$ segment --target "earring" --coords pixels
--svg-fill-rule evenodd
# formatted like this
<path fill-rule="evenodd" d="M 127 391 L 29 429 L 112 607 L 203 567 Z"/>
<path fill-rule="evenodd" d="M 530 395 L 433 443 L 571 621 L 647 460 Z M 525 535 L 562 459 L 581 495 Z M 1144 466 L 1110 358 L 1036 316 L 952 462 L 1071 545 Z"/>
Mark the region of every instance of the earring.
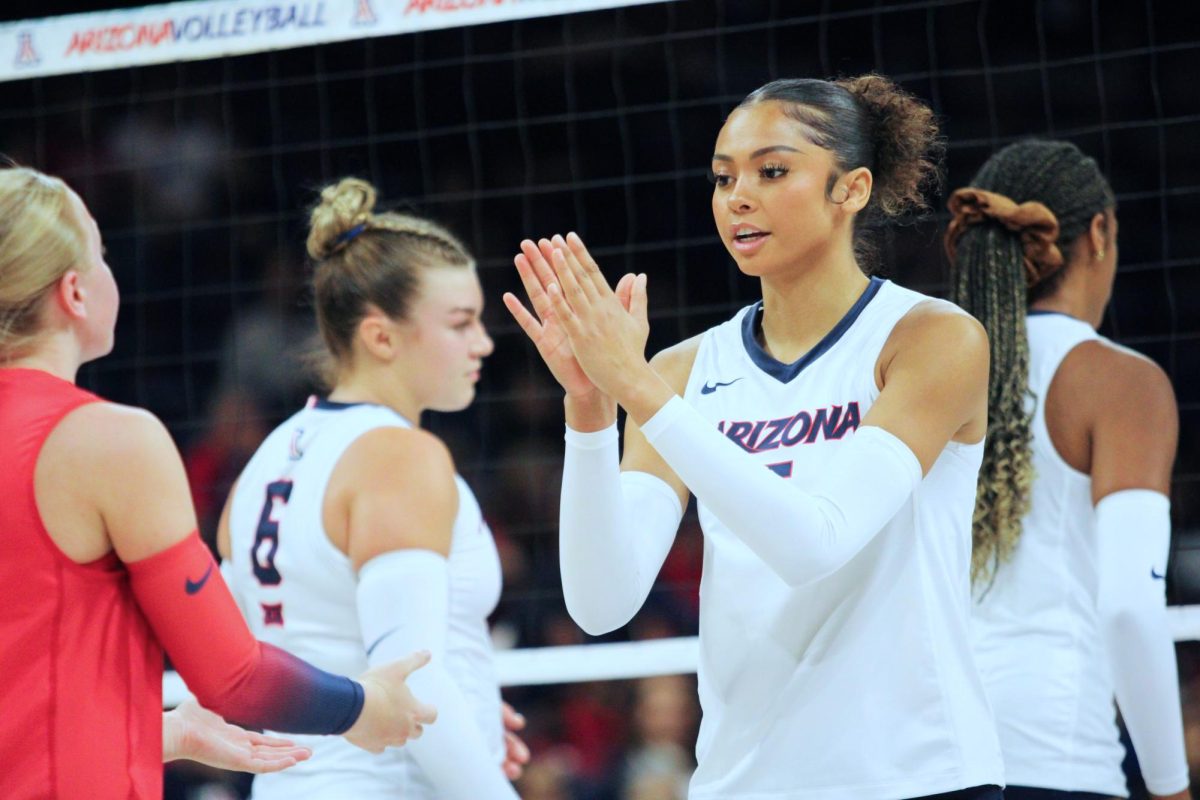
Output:
<path fill-rule="evenodd" d="M 1096 253 L 1095 260 L 1100 261 L 1104 259 L 1105 255 L 1105 251 L 1102 249 Z"/>

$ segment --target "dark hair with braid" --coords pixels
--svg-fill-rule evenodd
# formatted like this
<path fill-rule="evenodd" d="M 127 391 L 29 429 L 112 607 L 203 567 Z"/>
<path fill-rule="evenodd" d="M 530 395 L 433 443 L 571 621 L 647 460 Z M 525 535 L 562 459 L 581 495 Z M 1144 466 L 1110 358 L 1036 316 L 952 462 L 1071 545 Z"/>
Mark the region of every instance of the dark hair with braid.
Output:
<path fill-rule="evenodd" d="M 1029 509 L 1033 474 L 1030 438 L 1031 415 L 1027 409 L 1029 354 L 1026 325 L 1027 304 L 1055 292 L 1070 265 L 1049 274 L 1045 280 L 1028 280 L 1023 261 L 1024 248 L 1020 233 L 992 219 L 984 219 L 963 229 L 951 266 L 951 299 L 983 323 L 990 340 L 989 423 L 974 515 L 972 577 L 976 583 L 993 580 L 997 568 L 1010 557 L 1021 534 L 1021 520 Z M 992 155 L 970 182 L 970 187 L 1000 194 L 1019 204 L 1031 201 L 1043 203 L 1058 220 L 1058 249 L 1066 256 L 1070 244 L 1087 232 L 1094 216 L 1115 207 L 1114 194 L 1095 161 L 1069 142 L 1029 140 L 1011 145 Z"/>
<path fill-rule="evenodd" d="M 404 319 L 419 286 L 419 270 L 434 267 L 474 268 L 474 261 L 462 243 L 451 233 L 434 222 L 416 216 L 394 212 L 374 213 L 377 192 L 369 182 L 355 178 L 346 178 L 321 190 L 320 200 L 311 212 L 307 251 L 315 263 L 313 286 L 318 326 L 328 352 L 310 357 L 325 383 L 333 385 L 338 364 L 348 362 L 356 329 L 371 304 L 393 319 Z"/>
<path fill-rule="evenodd" d="M 839 175 L 862 166 L 870 170 L 874 180 L 870 202 L 854 220 L 854 246 L 859 265 L 869 270 L 876 254 L 870 240 L 870 230 L 910 213 L 928 210 L 924 190 L 938 188 L 941 178 L 940 165 L 944 147 L 932 109 L 888 79 L 875 73 L 860 76 L 829 81 L 817 79 L 784 79 L 771 82 L 750 93 L 737 108 L 773 101 L 786 105 L 786 114 L 804 127 L 810 142 L 834 154 L 837 172 L 829 176 L 825 194 L 829 200 Z"/>

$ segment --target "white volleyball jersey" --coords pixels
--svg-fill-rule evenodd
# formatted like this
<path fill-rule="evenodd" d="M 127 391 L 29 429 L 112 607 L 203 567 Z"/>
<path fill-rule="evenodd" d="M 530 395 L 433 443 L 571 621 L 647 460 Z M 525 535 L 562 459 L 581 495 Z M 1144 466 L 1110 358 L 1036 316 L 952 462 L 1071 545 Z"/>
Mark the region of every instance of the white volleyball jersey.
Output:
<path fill-rule="evenodd" d="M 973 606 L 973 634 L 976 656 L 995 715 L 1010 785 L 1092 792 L 1112 796 L 1128 794 L 1121 766 L 1124 755 L 1116 725 L 1112 684 L 1097 617 L 1096 533 L 1090 476 L 1075 470 L 1062 459 L 1051 442 L 1044 414 L 1044 400 L 1063 358 L 1079 344 L 1101 338 L 1088 324 L 1061 314 L 1032 312 L 1027 321 L 1030 358 L 1028 383 L 1032 408 L 1032 450 L 1034 477 L 1030 511 L 1022 521 L 1022 532 L 1011 561 L 1000 566 L 991 587 L 978 587 L 979 601 Z"/>
<path fill-rule="evenodd" d="M 284 649 L 329 672 L 355 677 L 369 668 L 356 608 L 357 575 L 347 557 L 331 543 L 322 525 L 322 508 L 329 479 L 342 454 L 359 436 L 379 427 L 412 427 L 404 418 L 386 407 L 370 404 L 344 404 L 315 399 L 266 438 L 239 479 L 230 515 L 232 576 L 231 587 L 255 637 Z M 456 477 L 459 500 L 449 556 L 449 612 L 445 666 L 465 696 L 498 765 L 503 761 L 504 747 L 498 686 L 487 621 L 500 596 L 501 578 L 497 550 L 474 495 L 461 477 Z M 307 798 L 394 798 L 434 800 L 436 793 L 404 747 L 375 756 L 348 743 L 342 737 L 286 735 L 314 751 L 311 759 L 282 772 L 255 777 L 252 795 L 260 800 Z"/>
<path fill-rule="evenodd" d="M 697 800 L 894 800 L 1004 782 L 999 749 L 985 696 L 969 648 L 971 521 L 982 446 L 950 443 L 910 499 L 864 549 L 833 574 L 801 588 L 790 587 L 702 504 L 698 508 L 706 543 L 701 586 L 699 692 L 703 713 L 689 797 Z M 703 335 L 684 398 L 759 462 L 803 487 L 817 480 L 834 449 L 851 438 L 879 394 L 873 370 L 895 323 L 927 297 L 874 278 L 866 291 L 836 327 L 802 359 L 788 366 L 772 359 L 755 339 L 760 303 Z M 864 486 L 862 502 L 871 502 L 871 486 Z"/>

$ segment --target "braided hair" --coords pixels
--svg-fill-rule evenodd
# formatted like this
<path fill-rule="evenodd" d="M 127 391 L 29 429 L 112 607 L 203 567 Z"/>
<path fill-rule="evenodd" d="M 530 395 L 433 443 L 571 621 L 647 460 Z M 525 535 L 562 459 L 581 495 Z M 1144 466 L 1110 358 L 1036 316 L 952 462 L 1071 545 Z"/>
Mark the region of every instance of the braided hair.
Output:
<path fill-rule="evenodd" d="M 951 261 L 951 299 L 982 322 L 990 339 L 989 422 L 973 521 L 972 579 L 977 585 L 994 580 L 997 568 L 1011 557 L 1021 534 L 1021 520 L 1029 510 L 1033 473 L 1030 429 L 1032 416 L 1027 404 L 1029 356 L 1026 322 L 1027 305 L 1056 292 L 1069 266 L 1042 274 L 1028 270 L 1022 232 L 986 217 L 960 231 Z M 1013 144 L 993 154 L 972 180 L 969 187 L 999 194 L 1016 203 L 1043 203 L 1057 221 L 1060 251 L 1087 231 L 1094 215 L 1114 208 L 1116 199 L 1094 160 L 1068 142 L 1031 140 Z"/>

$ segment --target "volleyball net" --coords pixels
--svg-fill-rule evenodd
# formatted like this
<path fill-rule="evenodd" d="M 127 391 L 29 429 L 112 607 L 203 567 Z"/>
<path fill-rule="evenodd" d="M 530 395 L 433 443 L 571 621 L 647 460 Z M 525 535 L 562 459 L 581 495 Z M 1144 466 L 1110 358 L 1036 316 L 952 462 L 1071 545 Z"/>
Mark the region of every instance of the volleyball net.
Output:
<path fill-rule="evenodd" d="M 312 390 L 299 362 L 313 323 L 305 301 L 304 212 L 320 186 L 349 174 L 371 179 L 385 203 L 418 210 L 457 231 L 477 257 L 496 352 L 486 363 L 477 401 L 466 413 L 430 416 L 428 426 L 446 440 L 498 536 L 506 585 L 494 622 L 504 682 L 513 687 L 694 671 L 702 539 L 691 510 L 647 604 L 628 627 L 590 645 L 566 615 L 556 564 L 557 498 L 561 465 L 561 394 L 497 298 L 519 286 L 510 262 L 520 238 L 579 230 L 611 279 L 627 271 L 649 274 L 652 352 L 703 331 L 757 297 L 757 286 L 733 269 L 713 232 L 706 175 L 714 137 L 726 114 L 747 92 L 772 78 L 884 72 L 933 105 L 948 140 L 947 185 L 962 185 L 996 147 L 1033 134 L 1071 139 L 1097 158 L 1118 192 L 1122 260 L 1104 332 L 1158 361 L 1174 379 L 1183 423 L 1173 499 L 1176 541 L 1169 583 L 1177 639 L 1200 640 L 1200 518 L 1200 233 L 1192 222 L 1200 211 L 1200 93 L 1200 29 L 1193 4 L 1146 0 L 1118 4 L 933 0 L 202 0 L 0 24 L 0 152 L 63 177 L 83 195 L 99 223 L 124 297 L 115 351 L 80 374 L 83 385 L 117 401 L 148 407 L 168 424 L 185 454 L 204 533 L 211 538 L 228 485 L 265 433 Z M 931 215 L 878 240 L 885 273 L 904 285 L 938 295 L 946 285 L 940 196 Z"/>

